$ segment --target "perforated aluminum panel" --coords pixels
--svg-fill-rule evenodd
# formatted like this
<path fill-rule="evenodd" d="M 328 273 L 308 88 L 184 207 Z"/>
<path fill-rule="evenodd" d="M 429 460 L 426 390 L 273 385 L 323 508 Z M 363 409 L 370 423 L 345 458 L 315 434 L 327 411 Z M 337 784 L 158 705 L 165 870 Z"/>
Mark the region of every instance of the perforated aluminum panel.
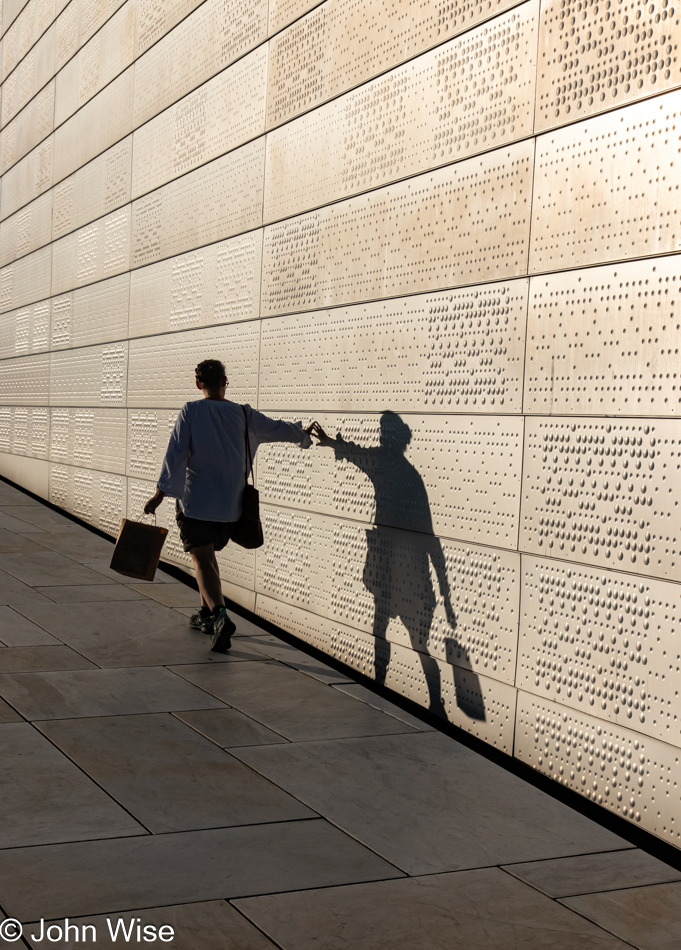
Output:
<path fill-rule="evenodd" d="M 15 117 L 0 131 L 0 175 L 4 173 L 50 134 L 54 128 L 54 103 L 55 85 L 53 80 Z"/>
<path fill-rule="evenodd" d="M 127 427 L 126 410 L 120 409 L 67 408 L 51 408 L 50 413 L 50 444 L 49 457 L 51 461 L 125 475 L 126 465 L 126 433 Z"/>
<path fill-rule="evenodd" d="M 76 287 L 95 282 L 128 270 L 130 261 L 131 206 L 128 205 L 54 242 L 52 246 L 52 293 L 56 295 Z"/>
<path fill-rule="evenodd" d="M 513 277 L 526 272 L 532 180 L 533 142 L 527 141 L 354 198 L 264 229 L 262 315 L 321 308 L 323 306 Z"/>
<path fill-rule="evenodd" d="M 530 258 L 530 273 L 550 271 L 681 250 L 681 212 L 677 195 L 681 187 L 681 162 L 673 160 L 681 151 L 680 91 L 630 106 L 537 138 Z M 670 147 L 664 143 L 674 143 L 668 160 L 661 158 Z"/>
<path fill-rule="evenodd" d="M 207 164 L 133 203 L 132 224 L 132 266 L 136 267 L 204 245 L 261 225 L 265 143 L 261 138 Z"/>
<path fill-rule="evenodd" d="M 132 135 L 123 140 L 58 184 L 54 189 L 53 241 L 131 201 Z"/>
<path fill-rule="evenodd" d="M 681 288 L 681 255 L 532 278 L 529 310 L 524 405 L 525 412 L 547 414 L 612 414 L 674 416 L 681 414 L 681 376 L 678 371 L 678 356 L 681 343 L 679 292 Z"/>
<path fill-rule="evenodd" d="M 270 0 L 269 5 L 269 25 L 268 34 L 272 36 L 316 6 L 320 5 L 321 0 Z"/>
<path fill-rule="evenodd" d="M 664 0 L 657 4 L 631 0 L 613 5 L 583 5 L 577 0 L 547 0 L 542 5 L 541 19 L 537 103 L 537 131 L 553 127 L 681 84 L 681 61 L 679 57 L 679 36 L 681 32 L 681 11 Z"/>
<path fill-rule="evenodd" d="M 224 326 L 165 335 L 130 341 L 130 361 L 128 373 L 128 406 L 132 408 L 154 407 L 179 409 L 186 401 L 201 397 L 195 385 L 194 367 L 203 359 L 212 358 L 220 359 L 225 363 L 229 384 L 227 397 L 235 402 L 255 404 L 257 388 L 257 370 L 259 331 L 258 323 L 247 323 L 234 326 Z"/>
<path fill-rule="evenodd" d="M 137 9 L 136 42 L 136 56 L 139 56 L 155 43 L 200 4 L 204 0 L 138 0 Z"/>
<path fill-rule="evenodd" d="M 419 296 L 263 321 L 260 361 L 259 408 L 314 410 L 377 411 L 388 405 L 395 411 L 520 413 L 528 285 L 527 279 L 429 295 Z"/>
<path fill-rule="evenodd" d="M 515 755 L 533 767 L 598 804 L 638 824 L 644 829 L 678 846 L 681 835 L 678 825 L 679 771 L 681 754 L 679 749 L 655 739 L 643 736 L 622 725 L 611 725 L 585 712 L 576 712 L 544 699 L 539 699 L 519 691 L 515 740 Z"/>
<path fill-rule="evenodd" d="M 269 128 L 375 76 L 515 5 L 514 0 L 466 0 L 456 5 L 439 0 L 417 0 L 405 6 L 392 0 L 328 0 L 271 41 L 271 53 L 267 121 Z M 296 2 L 296 13 L 302 12 Z"/>
<path fill-rule="evenodd" d="M 120 8 L 69 62 L 57 76 L 55 106 L 55 125 L 60 125 L 133 62 L 134 52 L 136 1 L 128 0 Z"/>
<path fill-rule="evenodd" d="M 55 51 L 56 25 L 52 25 L 7 78 L 2 86 L 2 126 L 6 125 L 52 78 L 55 71 Z"/>
<path fill-rule="evenodd" d="M 49 349 L 51 301 L 47 300 L 39 302 L 23 308 L 0 315 L 0 358 L 15 356 L 36 352 L 44 351 Z"/>
<path fill-rule="evenodd" d="M 140 479 L 148 479 L 155 483 L 159 477 L 162 463 L 178 414 L 176 409 L 130 409 L 127 414 L 127 475 Z"/>
<path fill-rule="evenodd" d="M 647 576 L 681 580 L 681 559 L 678 548 L 679 466 L 679 426 L 672 420 L 641 421 L 634 419 L 600 420 L 575 418 L 570 420 L 526 418 L 521 517 L 520 550 L 593 565 L 610 566 Z"/>
<path fill-rule="evenodd" d="M 47 455 L 49 436 L 49 409 L 40 407 L 20 407 L 0 406 L 0 452 L 10 453 L 16 455 L 46 459 Z"/>
<path fill-rule="evenodd" d="M 20 161 L 2 177 L 2 201 L 0 207 L 0 218 L 5 218 L 30 201 L 47 190 L 52 185 L 54 136 L 52 135 Z"/>
<path fill-rule="evenodd" d="M 118 535 L 121 518 L 125 517 L 126 497 L 126 478 L 120 475 L 83 468 L 50 463 L 49 496 L 50 502 L 73 513 L 88 523 L 112 536 Z"/>
<path fill-rule="evenodd" d="M 3 82 L 10 72 L 28 52 L 65 6 L 68 0 L 29 0 L 18 15 L 3 37 L 2 52 L 2 70 L 0 78 Z"/>
<path fill-rule="evenodd" d="M 10 359 L 0 360 L 0 405 L 35 405 L 39 406 L 48 404 L 50 378 L 50 359 L 49 354 L 41 354 L 21 357 Z"/>
<path fill-rule="evenodd" d="M 126 338 L 128 311 L 130 276 L 126 274 L 52 298 L 52 321 L 51 350 L 83 346 Z"/>
<path fill-rule="evenodd" d="M 267 68 L 267 47 L 266 43 L 143 126 L 134 133 L 133 197 L 139 196 L 263 133 Z"/>
<path fill-rule="evenodd" d="M 3 34 L 7 31 L 16 18 L 30 0 L 3 0 L 0 11 L 1 25 L 1 29 Z"/>
<path fill-rule="evenodd" d="M 57 36 L 56 49 L 56 68 L 61 69 L 122 5 L 125 0 L 71 0 L 56 21 Z M 59 2 L 64 6 L 63 0 Z M 143 5 L 147 0 L 142 0 Z"/>
<path fill-rule="evenodd" d="M 52 223 L 52 192 L 47 192 L 14 215 L 4 220 L 0 225 L 0 267 L 37 249 L 49 243 L 51 239 Z"/>
<path fill-rule="evenodd" d="M 511 12 L 481 26 L 356 90 L 283 126 L 268 136 L 265 196 L 265 221 L 272 221 L 432 168 L 523 138 L 532 132 L 539 0 L 531 0 Z"/>
<path fill-rule="evenodd" d="M 54 150 L 54 181 L 58 182 L 128 135 L 132 130 L 133 69 L 132 66 L 95 96 L 80 110 L 56 130 Z"/>
<path fill-rule="evenodd" d="M 36 251 L 17 261 L 6 266 L 0 270 L 0 313 L 8 310 L 50 297 L 51 259 L 51 250 L 49 246 Z"/>
<path fill-rule="evenodd" d="M 52 353 L 50 357 L 50 406 L 125 407 L 128 354 L 128 343 L 126 341 Z M 78 379 L 78 386 L 74 387 L 73 380 Z"/>
<path fill-rule="evenodd" d="M 523 602 L 520 629 L 517 686 L 530 692 L 677 746 L 681 745 L 681 715 L 677 706 L 681 682 L 681 642 L 678 632 L 678 587 L 669 582 L 646 579 L 609 570 L 562 565 L 553 560 L 523 556 Z"/>
<path fill-rule="evenodd" d="M 387 688 L 428 709 L 432 697 L 439 697 L 443 707 L 436 712 L 459 727 L 510 754 L 512 750 L 516 695 L 513 687 L 481 675 L 473 675 L 468 671 L 396 644 L 376 643 L 372 637 L 332 619 L 320 617 L 294 605 L 286 604 L 259 593 L 256 604 L 257 613 L 364 675 L 374 677 L 377 664 Z M 474 710 L 483 719 L 468 714 Z"/>
<path fill-rule="evenodd" d="M 136 64 L 136 86 L 133 124 L 137 127 L 209 79 L 245 53 L 259 45 L 266 38 L 267 24 L 267 0 L 207 0 L 139 59 Z"/>
<path fill-rule="evenodd" d="M 186 328 L 257 319 L 259 311 L 262 232 L 258 230 L 136 270 L 131 274 L 131 293 L 129 323 L 130 337 L 155 334 Z"/>

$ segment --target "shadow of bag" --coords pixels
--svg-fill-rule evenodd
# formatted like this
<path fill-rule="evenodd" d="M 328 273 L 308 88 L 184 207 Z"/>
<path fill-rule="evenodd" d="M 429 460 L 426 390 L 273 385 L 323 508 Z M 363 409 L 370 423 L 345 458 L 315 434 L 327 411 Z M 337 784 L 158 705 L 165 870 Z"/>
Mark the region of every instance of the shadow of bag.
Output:
<path fill-rule="evenodd" d="M 127 519 L 122 519 L 120 528 L 110 565 L 111 569 L 120 574 L 142 580 L 150 581 L 154 578 L 168 530 L 161 527 Z"/>
<path fill-rule="evenodd" d="M 245 437 L 247 464 L 241 517 L 233 523 L 230 533 L 230 540 L 247 549 L 253 549 L 262 546 L 264 542 L 263 530 L 259 512 L 259 493 L 253 484 L 249 484 L 248 479 L 250 473 L 252 480 L 252 460 L 249 441 L 246 409 L 242 406 L 245 423 Z"/>

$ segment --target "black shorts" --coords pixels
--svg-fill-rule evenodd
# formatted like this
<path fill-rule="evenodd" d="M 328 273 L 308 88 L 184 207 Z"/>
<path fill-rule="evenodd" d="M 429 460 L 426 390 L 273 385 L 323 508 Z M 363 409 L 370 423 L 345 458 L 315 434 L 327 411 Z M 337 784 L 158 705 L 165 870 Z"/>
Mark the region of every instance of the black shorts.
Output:
<path fill-rule="evenodd" d="M 181 510 L 176 500 L 176 519 L 184 551 L 188 552 L 193 548 L 213 544 L 216 551 L 223 549 L 229 541 L 232 523 L 200 520 L 187 517 Z"/>

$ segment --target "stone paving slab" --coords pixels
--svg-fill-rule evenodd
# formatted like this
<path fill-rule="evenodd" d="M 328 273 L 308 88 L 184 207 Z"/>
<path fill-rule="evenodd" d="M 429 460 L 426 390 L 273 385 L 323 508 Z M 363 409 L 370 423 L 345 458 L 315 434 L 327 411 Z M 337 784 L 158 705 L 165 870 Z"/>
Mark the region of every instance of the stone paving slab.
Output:
<path fill-rule="evenodd" d="M 639 950 L 677 950 L 681 945 L 681 882 L 612 891 L 604 893 L 565 898 L 561 902 L 597 924 L 620 937 Z"/>
<path fill-rule="evenodd" d="M 102 576 L 62 554 L 42 548 L 38 550 L 25 553 L 0 554 L 0 569 L 34 587 L 60 585 L 102 584 Z"/>
<path fill-rule="evenodd" d="M 176 717 L 221 747 L 229 749 L 244 746 L 284 743 L 288 740 L 235 709 L 227 709 L 203 710 L 173 713 Z"/>
<path fill-rule="evenodd" d="M 22 605 L 18 605 L 18 609 L 8 606 L 0 606 L 0 642 L 7 646 L 23 646 L 56 645 L 63 643 L 42 628 L 25 617 L 22 612 Z"/>
<path fill-rule="evenodd" d="M 77 652 L 64 645 L 48 645 L 46 646 L 9 647 L 0 650 L 0 674 L 20 672 L 44 672 L 62 670 L 95 669 L 95 665 Z"/>

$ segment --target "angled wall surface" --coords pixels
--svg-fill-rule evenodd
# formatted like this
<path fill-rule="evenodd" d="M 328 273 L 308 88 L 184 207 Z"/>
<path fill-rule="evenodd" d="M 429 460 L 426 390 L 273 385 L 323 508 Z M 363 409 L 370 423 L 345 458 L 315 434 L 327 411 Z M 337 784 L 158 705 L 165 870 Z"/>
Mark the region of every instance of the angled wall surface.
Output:
<path fill-rule="evenodd" d="M 267 544 L 255 554 L 231 546 L 219 557 L 229 597 L 672 844 L 679 845 L 681 494 L 681 153 L 681 15 L 670 0 L 485 0 L 451 4 L 435 0 L 3 0 L 0 64 L 0 473 L 113 535 L 122 516 L 136 517 L 151 493 L 177 410 L 195 395 L 192 368 L 209 355 L 227 362 L 231 397 L 283 418 L 316 420 L 347 443 L 338 450 L 264 446 L 256 461 Z M 172 526 L 165 556 L 189 566 Z"/>

